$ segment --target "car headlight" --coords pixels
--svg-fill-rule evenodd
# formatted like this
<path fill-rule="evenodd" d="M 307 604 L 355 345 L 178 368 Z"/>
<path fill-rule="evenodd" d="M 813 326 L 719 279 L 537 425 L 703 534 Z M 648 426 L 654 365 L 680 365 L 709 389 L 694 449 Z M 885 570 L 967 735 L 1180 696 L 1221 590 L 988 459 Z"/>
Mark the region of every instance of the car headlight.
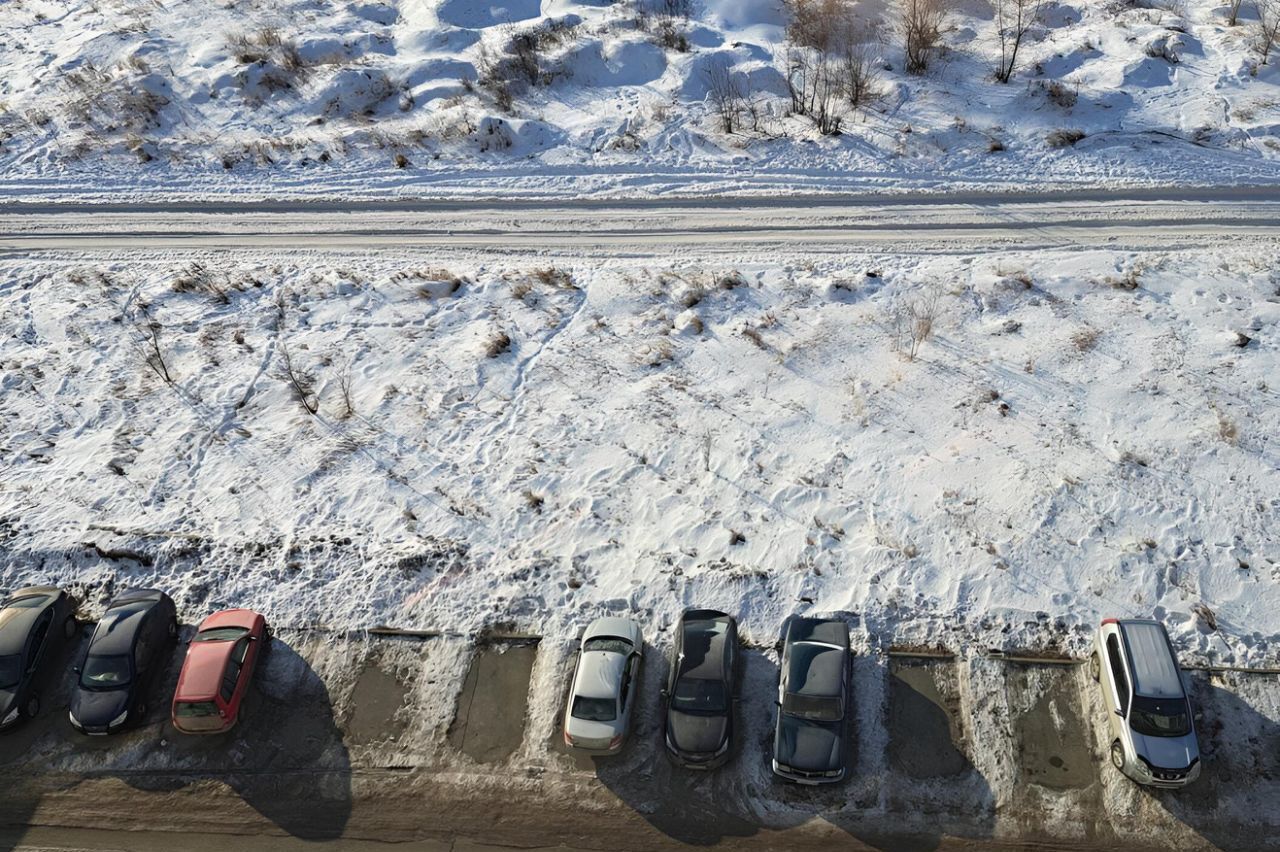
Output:
<path fill-rule="evenodd" d="M 128 718 L 129 714 L 129 710 L 127 709 L 109 723 L 108 727 L 115 727 L 124 724 Z"/>
<path fill-rule="evenodd" d="M 0 725 L 6 725 L 10 724 L 16 720 L 19 714 L 19 710 L 16 706 L 0 721 Z"/>
<path fill-rule="evenodd" d="M 1153 769 L 1149 762 L 1139 754 L 1138 760 L 1134 767 L 1137 773 L 1146 777 L 1153 777 Z"/>

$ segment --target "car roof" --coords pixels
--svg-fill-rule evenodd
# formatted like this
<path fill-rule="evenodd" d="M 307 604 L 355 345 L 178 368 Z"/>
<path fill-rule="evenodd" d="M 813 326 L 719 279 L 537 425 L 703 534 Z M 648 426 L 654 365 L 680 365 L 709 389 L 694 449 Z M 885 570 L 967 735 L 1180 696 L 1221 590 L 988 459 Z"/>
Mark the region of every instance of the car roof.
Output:
<path fill-rule="evenodd" d="M 48 606 L 38 607 L 13 607 L 0 610 L 0 655 L 7 656 L 21 654 L 24 650 L 34 624 Z"/>
<path fill-rule="evenodd" d="M 192 642 L 189 646 L 175 693 L 175 701 L 212 701 L 219 690 L 228 659 L 237 643 L 233 641 L 204 641 Z"/>
<path fill-rule="evenodd" d="M 119 655 L 131 653 L 136 635 L 143 618 L 154 606 L 156 602 L 150 599 L 130 600 L 120 604 L 118 599 L 106 611 L 95 629 L 89 651 L 96 655 Z"/>
<path fill-rule="evenodd" d="M 1118 624 L 1124 635 L 1133 672 L 1135 694 L 1150 698 L 1175 698 L 1184 696 L 1182 680 L 1164 629 L 1158 621 L 1122 621 Z"/>
<path fill-rule="evenodd" d="M 589 698 L 614 698 L 618 697 L 623 671 L 627 657 L 617 653 L 598 651 L 583 653 L 579 665 L 579 671 L 574 695 Z"/>
<path fill-rule="evenodd" d="M 807 641 L 792 644 L 790 649 L 787 691 L 795 694 L 818 697 L 834 697 L 842 695 L 843 677 L 847 659 L 846 651 L 826 645 Z"/>
<path fill-rule="evenodd" d="M 721 679 L 724 675 L 724 662 L 730 628 L 733 622 L 732 618 L 720 612 L 712 610 L 689 610 L 681 618 L 683 656 L 678 676 L 702 679 Z"/>
<path fill-rule="evenodd" d="M 823 643 L 846 649 L 850 647 L 849 629 L 846 621 L 835 619 L 823 619 L 797 616 L 792 618 L 788 625 L 788 641 L 795 642 L 809 641 Z"/>

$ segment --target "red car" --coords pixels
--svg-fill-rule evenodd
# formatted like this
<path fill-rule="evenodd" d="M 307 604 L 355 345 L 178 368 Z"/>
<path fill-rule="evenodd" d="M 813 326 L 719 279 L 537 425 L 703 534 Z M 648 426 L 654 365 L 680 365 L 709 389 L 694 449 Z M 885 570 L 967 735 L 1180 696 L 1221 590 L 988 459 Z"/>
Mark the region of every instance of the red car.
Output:
<path fill-rule="evenodd" d="M 193 734 L 213 734 L 225 732 L 235 725 L 257 663 L 270 634 L 265 617 L 250 610 L 236 609 L 218 612 L 205 619 L 190 643 L 176 689 L 172 710 L 172 723 L 178 731 Z"/>

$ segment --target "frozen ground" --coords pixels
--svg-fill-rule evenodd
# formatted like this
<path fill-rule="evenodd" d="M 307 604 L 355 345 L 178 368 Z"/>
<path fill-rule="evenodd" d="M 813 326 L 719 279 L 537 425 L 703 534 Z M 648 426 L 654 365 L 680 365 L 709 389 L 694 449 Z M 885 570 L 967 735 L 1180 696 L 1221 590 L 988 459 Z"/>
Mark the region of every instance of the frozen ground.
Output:
<path fill-rule="evenodd" d="M 0 260 L 0 586 L 56 581 L 77 591 L 92 614 L 122 585 L 152 583 L 171 590 L 187 619 L 224 605 L 257 606 L 279 624 L 360 628 L 379 623 L 467 634 L 500 625 L 565 638 L 601 612 L 628 613 L 658 631 L 691 603 L 738 613 L 746 636 L 768 643 L 791 612 L 850 612 L 859 649 L 934 643 L 959 651 L 998 647 L 1080 652 L 1101 616 L 1150 614 L 1165 619 L 1184 658 L 1251 664 L 1277 660 L 1280 389 L 1276 389 L 1280 282 L 1274 238 L 1218 236 L 1193 248 L 1129 250 L 1119 245 L 1038 250 L 786 248 L 702 261 L 693 250 L 667 263 L 648 255 L 386 249 L 377 253 L 258 250 L 9 254 Z M 910 358 L 912 312 L 934 329 Z"/>
<path fill-rule="evenodd" d="M 1051 2 L 1023 48 L 1020 68 L 1007 86 L 991 81 L 997 48 L 992 8 L 980 0 L 952 3 L 941 52 L 925 75 L 905 75 L 895 7 L 871 0 L 853 6 L 859 25 L 881 24 L 880 35 L 865 36 L 880 75 L 874 102 L 859 110 L 841 106 L 841 135 L 822 136 L 807 117 L 789 115 L 784 41 L 786 17 L 776 0 L 693 0 L 689 17 L 662 18 L 656 0 L 506 0 L 490 3 L 437 0 L 374 2 L 216 0 L 12 0 L 0 11 L 0 192 L 11 198 L 316 197 L 554 196 L 931 190 L 1106 185 L 1275 184 L 1280 181 L 1280 79 L 1276 61 L 1258 64 L 1254 12 L 1247 2 L 1239 25 L 1226 26 L 1224 5 L 1210 0 Z M 720 127 L 708 94 L 712 69 L 724 68 L 756 115 L 728 134 Z M 538 43 L 537 57 L 496 74 L 516 38 L 527 35 Z M 1076 144 L 1053 148 L 1049 136 L 1065 129 L 1085 134 Z"/>

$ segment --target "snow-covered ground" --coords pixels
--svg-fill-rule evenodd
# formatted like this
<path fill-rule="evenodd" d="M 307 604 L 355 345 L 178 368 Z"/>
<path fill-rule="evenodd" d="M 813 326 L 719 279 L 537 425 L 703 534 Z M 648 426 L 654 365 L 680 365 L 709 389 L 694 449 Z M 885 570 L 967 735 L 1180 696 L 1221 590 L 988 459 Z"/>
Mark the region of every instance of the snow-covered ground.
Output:
<path fill-rule="evenodd" d="M 543 195 L 942 190 L 960 187 L 1018 188 L 1084 185 L 1252 184 L 1280 182 L 1280 70 L 1257 61 L 1254 9 L 1246 2 L 1239 25 L 1227 27 L 1225 7 L 1214 0 L 1051 0 L 1020 54 L 1023 58 L 1010 84 L 992 81 L 997 45 L 992 8 L 980 0 L 953 2 L 939 55 L 924 75 L 905 74 L 895 5 L 866 0 L 853 6 L 858 21 L 882 24 L 870 41 L 879 77 L 875 101 L 863 109 L 841 108 L 841 135 L 821 136 L 807 117 L 790 115 L 786 73 L 786 15 L 779 0 L 692 0 L 689 16 L 662 17 L 663 0 L 495 0 L 406 0 L 379 2 L 220 0 L 11 0 L 0 9 L 0 194 L 33 198 L 94 198 L 348 196 Z M 713 69 L 726 69 L 744 99 L 741 126 L 725 134 L 708 95 Z M 513 67 L 512 42 L 526 36 L 537 44 L 537 56 Z M 1055 148 L 1049 138 L 1059 130 L 1084 134 L 1075 144 Z"/>
<path fill-rule="evenodd" d="M 48 253 L 0 260 L 0 587 L 47 581 L 70 585 L 96 612 L 116 588 L 141 582 L 169 588 L 187 619 L 231 603 L 259 607 L 281 625 L 394 626 L 468 632 L 503 624 L 563 639 L 600 612 L 628 612 L 656 631 L 693 603 L 738 613 L 748 638 L 771 644 L 785 615 L 804 611 L 851 612 L 859 648 L 938 643 L 960 652 L 991 647 L 1081 650 L 1103 615 L 1158 615 L 1186 656 L 1241 663 L 1280 659 L 1280 453 L 1279 262 L 1274 240 L 1224 238 L 1217 247 L 1137 252 L 1108 248 L 903 253 L 747 251 L 738 263 L 627 257 L 548 257 L 427 251 Z M 912 320 L 932 319 L 933 332 L 910 358 Z M 291 361 L 311 415 L 285 372 Z"/>

